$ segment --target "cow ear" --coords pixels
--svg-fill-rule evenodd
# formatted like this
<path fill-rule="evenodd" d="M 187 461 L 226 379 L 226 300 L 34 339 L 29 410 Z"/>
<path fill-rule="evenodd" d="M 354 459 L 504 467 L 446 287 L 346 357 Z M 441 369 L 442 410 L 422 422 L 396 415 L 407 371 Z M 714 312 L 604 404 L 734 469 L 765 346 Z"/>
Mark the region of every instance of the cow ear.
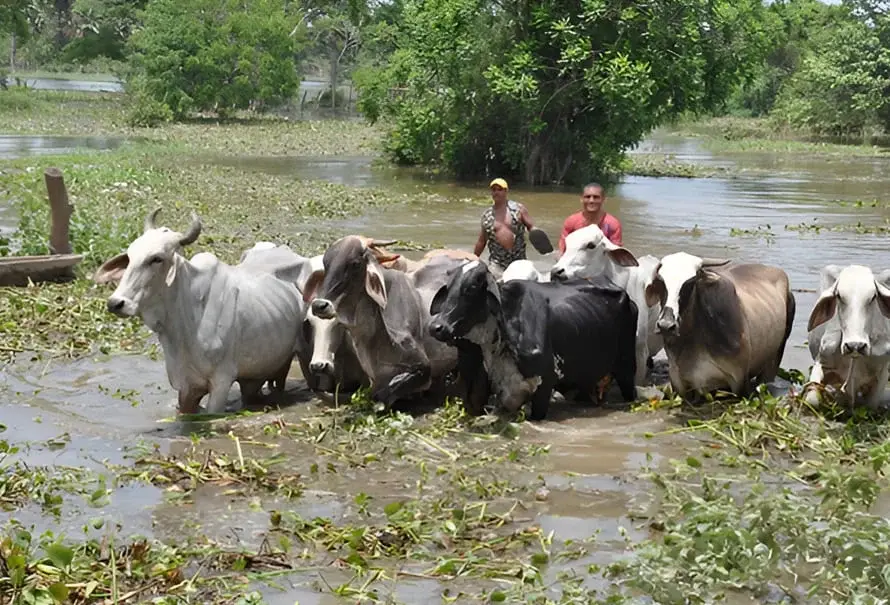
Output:
<path fill-rule="evenodd" d="M 129 258 L 127 253 L 121 253 L 108 260 L 97 269 L 93 276 L 93 281 L 98 284 L 104 284 L 112 282 L 119 282 L 127 268 L 129 263 Z"/>
<path fill-rule="evenodd" d="M 175 280 L 177 270 L 177 266 L 176 257 L 174 256 L 173 260 L 169 269 L 166 275 L 165 283 L 169 288 Z"/>
<path fill-rule="evenodd" d="M 876 280 L 875 284 L 877 292 L 877 297 L 878 305 L 882 313 L 885 317 L 890 318 L 890 288 L 886 287 L 881 281 Z"/>
<path fill-rule="evenodd" d="M 639 266 L 639 264 L 637 260 L 631 252 L 625 248 L 621 247 L 616 247 L 614 248 L 607 249 L 606 254 L 618 265 L 626 267 Z"/>
<path fill-rule="evenodd" d="M 448 286 L 443 284 L 438 290 L 432 300 L 430 307 L 430 315 L 433 316 L 439 314 L 442 306 L 446 299 L 448 291 Z"/>
<path fill-rule="evenodd" d="M 665 285 L 662 279 L 657 278 L 645 288 L 645 299 L 648 307 L 652 307 L 659 303 L 666 296 Z"/>
<path fill-rule="evenodd" d="M 836 311 L 837 301 L 836 291 L 833 287 L 822 293 L 811 312 L 808 322 L 807 331 L 809 332 L 831 319 L 834 315 Z"/>
<path fill-rule="evenodd" d="M 325 272 L 323 269 L 314 271 L 309 277 L 303 287 L 297 289 L 301 289 L 302 293 L 303 301 L 307 303 L 314 299 L 318 288 L 324 279 Z"/>
<path fill-rule="evenodd" d="M 367 267 L 365 281 L 365 289 L 369 296 L 384 310 L 387 304 L 387 296 L 383 273 L 381 268 L 376 263 L 368 262 Z"/>

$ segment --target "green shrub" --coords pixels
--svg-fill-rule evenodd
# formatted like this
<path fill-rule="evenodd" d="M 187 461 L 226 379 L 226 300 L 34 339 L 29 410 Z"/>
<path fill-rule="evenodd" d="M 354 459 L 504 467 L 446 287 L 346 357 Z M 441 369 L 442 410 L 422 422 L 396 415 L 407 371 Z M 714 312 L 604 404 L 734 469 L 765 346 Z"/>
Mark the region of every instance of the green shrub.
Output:
<path fill-rule="evenodd" d="M 140 80 L 139 93 L 170 109 L 174 118 L 180 119 L 193 111 L 213 111 L 220 115 L 254 105 L 267 106 L 287 100 L 297 90 L 300 80 L 295 60 L 299 38 L 290 36 L 299 18 L 285 10 L 285 0 L 197 0 L 190 2 L 175 0 L 151 0 L 144 13 L 144 27 L 130 38 L 132 68 L 130 78 Z M 136 103 L 157 111 L 159 106 Z"/>

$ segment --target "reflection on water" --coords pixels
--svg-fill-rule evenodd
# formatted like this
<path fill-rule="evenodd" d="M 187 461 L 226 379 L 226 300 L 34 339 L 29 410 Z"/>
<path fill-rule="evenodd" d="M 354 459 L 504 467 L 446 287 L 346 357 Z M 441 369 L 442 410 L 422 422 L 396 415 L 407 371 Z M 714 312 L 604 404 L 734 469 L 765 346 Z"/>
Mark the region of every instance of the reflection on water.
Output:
<path fill-rule="evenodd" d="M 5 134 L 0 136 L 0 159 L 12 159 L 26 156 L 47 155 L 54 155 L 73 152 L 79 149 L 106 150 L 117 148 L 128 139 L 121 137 L 95 136 L 29 135 L 13 135 Z"/>

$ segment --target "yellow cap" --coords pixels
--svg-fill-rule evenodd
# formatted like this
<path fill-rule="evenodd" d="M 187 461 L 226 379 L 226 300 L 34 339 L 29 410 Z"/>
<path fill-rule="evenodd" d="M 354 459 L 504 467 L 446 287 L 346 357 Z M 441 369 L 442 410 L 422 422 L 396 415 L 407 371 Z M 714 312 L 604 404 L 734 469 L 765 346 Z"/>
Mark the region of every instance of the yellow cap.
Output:
<path fill-rule="evenodd" d="M 507 182 L 502 178 L 496 178 L 490 182 L 489 188 L 496 186 L 496 185 L 506 190 L 510 189 L 509 188 Z"/>

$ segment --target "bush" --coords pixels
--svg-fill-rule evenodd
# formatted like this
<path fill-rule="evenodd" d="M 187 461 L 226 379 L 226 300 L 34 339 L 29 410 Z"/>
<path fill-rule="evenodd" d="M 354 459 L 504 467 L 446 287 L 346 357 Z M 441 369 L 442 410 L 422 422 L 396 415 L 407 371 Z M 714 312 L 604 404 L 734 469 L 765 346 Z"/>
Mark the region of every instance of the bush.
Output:
<path fill-rule="evenodd" d="M 135 106 L 163 112 L 161 105 L 166 106 L 175 118 L 180 119 L 192 111 L 214 111 L 221 115 L 253 105 L 268 106 L 287 100 L 297 90 L 300 81 L 295 62 L 298 38 L 290 36 L 298 19 L 286 12 L 284 0 L 197 0 L 190 2 L 175 0 L 151 0 L 144 13 L 144 27 L 130 38 L 132 68 L 129 79 L 140 80 L 139 93 L 155 101 L 154 106 L 137 99 Z"/>
<path fill-rule="evenodd" d="M 127 114 L 127 122 L 130 126 L 141 127 L 154 127 L 164 122 L 172 121 L 174 117 L 173 112 L 170 107 L 165 102 L 159 101 L 147 94 L 142 90 L 138 90 L 130 93 L 130 108 Z"/>

